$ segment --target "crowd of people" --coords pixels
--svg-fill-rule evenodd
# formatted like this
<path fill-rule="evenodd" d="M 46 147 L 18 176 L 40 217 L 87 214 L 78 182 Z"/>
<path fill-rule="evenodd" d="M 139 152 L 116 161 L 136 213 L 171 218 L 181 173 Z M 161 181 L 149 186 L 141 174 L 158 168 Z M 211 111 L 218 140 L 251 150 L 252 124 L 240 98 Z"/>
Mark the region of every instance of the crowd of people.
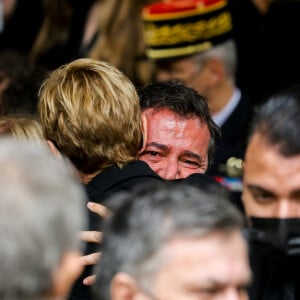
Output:
<path fill-rule="evenodd" d="M 2 193 L 0 199 L 0 259 L 1 263 L 0 300 L 56 299 L 75 300 L 172 300 L 176 298 L 190 300 L 300 300 L 300 141 L 298 133 L 300 126 L 300 79 L 297 71 L 300 60 L 293 44 L 295 19 L 300 9 L 300 2 L 294 0 L 235 0 L 66 0 L 1 0 L 0 5 L 0 89 L 0 183 Z M 274 45 L 281 38 L 287 48 L 292 47 L 290 55 L 286 48 Z M 286 22 L 284 29 L 277 25 L 281 16 Z M 262 49 L 259 59 L 256 42 Z M 252 52 L 246 54 L 247 41 Z M 254 24 L 249 28 L 250 15 Z"/>

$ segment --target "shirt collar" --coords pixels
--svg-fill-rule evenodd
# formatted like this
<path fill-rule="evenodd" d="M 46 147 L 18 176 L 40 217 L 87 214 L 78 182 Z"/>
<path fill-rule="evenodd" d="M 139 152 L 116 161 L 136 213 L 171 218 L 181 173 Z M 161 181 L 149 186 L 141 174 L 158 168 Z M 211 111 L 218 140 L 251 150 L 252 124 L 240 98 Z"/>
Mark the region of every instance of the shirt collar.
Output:
<path fill-rule="evenodd" d="M 220 127 L 222 127 L 222 126 L 237 106 L 241 98 L 241 91 L 237 88 L 236 87 L 231 98 L 230 99 L 230 100 L 223 109 L 219 112 L 213 115 L 212 117 L 215 123 Z"/>

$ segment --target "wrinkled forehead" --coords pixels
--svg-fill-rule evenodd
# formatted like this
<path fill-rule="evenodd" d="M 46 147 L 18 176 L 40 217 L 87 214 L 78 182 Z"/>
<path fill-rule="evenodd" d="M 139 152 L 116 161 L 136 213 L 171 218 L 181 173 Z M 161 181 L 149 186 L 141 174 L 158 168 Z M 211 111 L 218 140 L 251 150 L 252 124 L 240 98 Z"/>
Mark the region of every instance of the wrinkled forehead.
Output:
<path fill-rule="evenodd" d="M 192 113 L 186 114 L 187 115 L 182 115 L 177 112 L 172 110 L 172 109 L 165 107 L 156 107 L 152 108 L 148 108 L 142 111 L 142 115 L 146 116 L 147 120 L 154 121 L 165 120 L 166 118 L 183 121 L 185 120 L 194 119 L 198 121 L 200 127 L 202 127 L 206 125 L 200 117 Z"/>

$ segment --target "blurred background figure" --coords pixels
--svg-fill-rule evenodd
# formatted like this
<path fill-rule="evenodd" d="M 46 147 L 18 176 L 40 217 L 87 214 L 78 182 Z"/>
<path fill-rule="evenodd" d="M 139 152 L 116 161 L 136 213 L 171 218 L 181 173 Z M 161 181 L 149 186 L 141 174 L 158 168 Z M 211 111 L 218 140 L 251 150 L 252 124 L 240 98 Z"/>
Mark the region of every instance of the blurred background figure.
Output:
<path fill-rule="evenodd" d="M 89 50 L 93 44 L 100 31 L 99 27 L 102 21 L 102 10 L 105 0 L 87 0 L 83 1 L 69 0 L 43 0 L 43 21 L 30 50 L 29 56 L 32 61 L 41 65 L 49 70 L 53 70 L 62 65 L 80 57 L 86 57 Z"/>
<path fill-rule="evenodd" d="M 48 69 L 53 69 L 73 58 L 73 51 L 76 51 L 67 46 L 71 29 L 71 23 L 73 11 L 73 7 L 71 6 L 70 1 L 62 0 L 59 1 L 55 0 L 42 0 L 43 10 L 43 20 L 32 45 L 29 54 L 31 61 L 42 65 Z"/>
<path fill-rule="evenodd" d="M 1 0 L 3 9 L 3 29 L 0 35 L 0 51 L 7 50 L 13 50 L 23 54 L 28 54 L 30 50 L 38 32 L 42 22 L 43 18 L 43 5 L 42 0 L 33 0 L 29 1 L 23 0 Z"/>
<path fill-rule="evenodd" d="M 152 74 L 151 63 L 145 58 L 145 49 L 142 31 L 142 22 L 140 16 L 142 7 L 156 0 L 87 0 L 83 1 L 69 0 L 38 0 L 34 3 L 27 4 L 26 0 L 15 0 L 11 15 L 4 25 L 4 30 L 0 37 L 0 49 L 11 49 L 28 55 L 32 62 L 40 65 L 49 70 L 54 69 L 77 58 L 87 57 L 105 61 L 110 63 L 121 70 L 138 86 L 144 85 L 150 81 Z M 31 21 L 32 25 L 26 23 L 23 19 L 29 15 L 32 16 Z M 21 34 L 20 40 L 15 38 Z M 35 28 L 30 30 L 29 25 Z M 21 40 L 26 39 L 26 43 Z"/>
<path fill-rule="evenodd" d="M 34 0 L 29 3 L 25 0 L 4 0 L 5 16 L 3 31 L 0 35 L 0 51 L 13 50 L 28 56 L 31 61 L 47 69 L 52 70 L 75 59 L 85 57 L 103 60 L 112 64 L 124 72 L 133 82 L 137 86 L 142 86 L 150 81 L 153 74 L 152 63 L 146 59 L 144 41 L 142 31 L 142 23 L 140 15 L 143 6 L 157 1 L 155 0 L 87 0 L 83 1 L 69 0 Z"/>
<path fill-rule="evenodd" d="M 0 138 L 0 185 L 1 189 L 0 212 L 0 227 L 1 245 L 0 250 L 1 270 L 0 291 L 1 299 L 64 299 L 73 282 L 79 275 L 82 269 L 78 261 L 81 250 L 77 232 L 82 229 L 85 223 L 83 204 L 86 196 L 83 190 L 76 180 L 74 176 L 70 165 L 53 157 L 52 153 L 48 149 L 39 147 L 33 142 Z"/>
<path fill-rule="evenodd" d="M 124 72 L 136 86 L 142 86 L 150 81 L 153 71 L 150 62 L 146 59 L 145 52 L 145 47 L 142 28 L 142 21 L 140 16 L 142 8 L 145 5 L 156 2 L 158 0 L 106 0 L 101 8 L 102 10 L 99 30 L 98 35 L 87 56 L 109 62 Z"/>

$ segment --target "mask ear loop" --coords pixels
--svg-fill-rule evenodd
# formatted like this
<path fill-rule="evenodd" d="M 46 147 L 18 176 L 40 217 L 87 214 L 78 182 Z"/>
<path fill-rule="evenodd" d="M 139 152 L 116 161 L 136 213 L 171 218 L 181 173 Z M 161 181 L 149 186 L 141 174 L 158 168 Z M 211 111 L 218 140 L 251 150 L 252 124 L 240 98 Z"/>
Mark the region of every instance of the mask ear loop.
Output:
<path fill-rule="evenodd" d="M 145 115 L 142 115 L 141 118 L 141 124 L 142 136 L 141 147 L 138 153 L 138 155 L 142 153 L 145 149 L 147 144 L 147 119 Z"/>

